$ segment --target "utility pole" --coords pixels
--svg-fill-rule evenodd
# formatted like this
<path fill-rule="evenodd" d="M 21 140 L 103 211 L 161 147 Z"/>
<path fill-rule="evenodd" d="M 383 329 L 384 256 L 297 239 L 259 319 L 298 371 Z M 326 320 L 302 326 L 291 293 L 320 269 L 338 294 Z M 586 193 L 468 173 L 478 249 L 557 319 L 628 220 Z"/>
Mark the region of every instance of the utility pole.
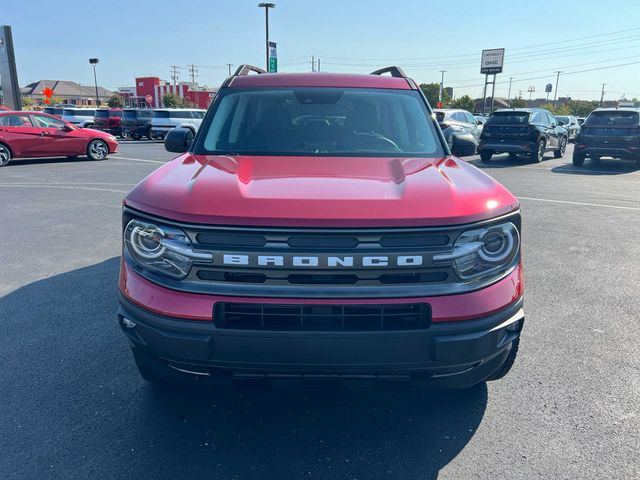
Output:
<path fill-rule="evenodd" d="M 272 3 L 263 2 L 258 4 L 258 7 L 265 9 L 265 38 L 266 60 L 266 71 L 269 72 L 269 8 L 275 8 L 276 4 Z"/>
<path fill-rule="evenodd" d="M 174 85 L 177 85 L 178 75 L 179 75 L 177 71 L 178 67 L 174 65 L 172 65 L 170 66 L 171 70 L 171 75 L 172 81 Z"/>
<path fill-rule="evenodd" d="M 603 106 L 603 102 L 605 93 L 605 90 L 604 89 L 606 84 L 604 83 L 603 82 L 602 87 L 601 96 L 599 106 L 601 107 Z"/>
<path fill-rule="evenodd" d="M 440 102 L 442 102 L 443 97 L 443 93 L 444 75 L 446 71 L 447 70 L 442 70 L 440 71 L 441 75 L 441 79 L 439 91 L 438 100 Z"/>
<path fill-rule="evenodd" d="M 513 77 L 509 77 L 509 81 L 508 96 L 507 103 L 510 107 L 510 99 L 511 89 Z"/>
<path fill-rule="evenodd" d="M 560 73 L 562 73 L 561 71 L 557 71 L 553 73 L 555 73 L 557 74 L 556 83 L 554 93 L 553 104 L 554 108 L 556 106 L 556 102 L 558 87 L 559 77 Z"/>
<path fill-rule="evenodd" d="M 196 79 L 198 72 L 197 66 L 194 65 L 194 64 L 190 64 L 192 65 L 189 65 L 189 70 L 191 78 L 191 82 L 194 83 L 196 83 Z"/>
<path fill-rule="evenodd" d="M 228 75 L 231 76 L 231 67 L 234 65 L 230 63 L 225 64 L 228 66 Z"/>
<path fill-rule="evenodd" d="M 311 58 L 311 63 L 310 61 L 312 69 L 312 70 L 310 71 L 315 72 L 315 58 L 313 55 Z"/>
<path fill-rule="evenodd" d="M 317 71 L 320 72 L 320 58 L 318 58 L 317 61 Z"/>

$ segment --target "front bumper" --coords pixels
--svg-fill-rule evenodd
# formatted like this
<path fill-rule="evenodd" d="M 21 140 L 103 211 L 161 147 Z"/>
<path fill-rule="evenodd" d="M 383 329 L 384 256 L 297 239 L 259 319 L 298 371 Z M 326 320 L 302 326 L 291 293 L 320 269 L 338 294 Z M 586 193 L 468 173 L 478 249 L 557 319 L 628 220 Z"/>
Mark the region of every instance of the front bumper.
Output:
<path fill-rule="evenodd" d="M 157 314 L 140 307 L 121 295 L 118 316 L 119 322 L 132 347 L 159 360 L 175 370 L 213 377 L 275 379 L 294 378 L 385 379 L 410 379 L 424 381 L 435 386 L 449 388 L 466 388 L 484 380 L 503 364 L 524 324 L 523 297 L 496 313 L 466 321 L 433 323 L 427 329 L 388 331 L 294 331 L 236 330 L 219 328 L 212 322 L 182 320 Z"/>
<path fill-rule="evenodd" d="M 516 142 L 507 142 L 481 140 L 477 150 L 482 151 L 491 151 L 494 153 L 505 153 L 528 154 L 536 150 L 537 146 L 535 143 L 526 141 Z"/>

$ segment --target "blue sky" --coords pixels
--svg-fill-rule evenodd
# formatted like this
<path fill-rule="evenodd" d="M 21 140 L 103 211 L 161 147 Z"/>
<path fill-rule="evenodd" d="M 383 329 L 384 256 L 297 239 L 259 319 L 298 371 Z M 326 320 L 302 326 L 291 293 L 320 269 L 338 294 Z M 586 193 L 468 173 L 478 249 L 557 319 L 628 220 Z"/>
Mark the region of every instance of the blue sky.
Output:
<path fill-rule="evenodd" d="M 597 68 L 602 70 L 560 75 L 559 95 L 590 99 L 600 98 L 601 83 L 606 83 L 606 99 L 640 97 L 640 2 L 634 0 L 601 2 L 592 0 L 564 1 L 539 0 L 535 5 L 528 1 L 485 0 L 442 2 L 411 0 L 382 1 L 372 0 L 275 0 L 277 7 L 270 12 L 271 39 L 277 42 L 280 71 L 310 71 L 310 56 L 320 57 L 322 70 L 340 72 L 367 72 L 390 63 L 399 65 L 418 82 L 439 82 L 441 69 L 447 70 L 444 85 L 454 87 L 455 95 L 481 96 L 483 76 L 479 74 L 480 53 L 483 48 L 505 47 L 505 72 L 497 77 L 496 96 L 507 96 L 509 76 L 513 77 L 512 97 L 520 91 L 527 98 L 529 85 L 535 87 L 534 97 L 542 97 L 546 83 L 555 83 L 555 71 L 576 72 Z M 225 77 L 227 63 L 264 65 L 264 12 L 256 7 L 258 0 L 204 0 L 200 1 L 130 0 L 52 2 L 36 0 L 2 0 L 2 23 L 12 25 L 21 85 L 41 79 L 73 80 L 83 83 L 93 83 L 88 57 L 99 57 L 98 82 L 108 88 L 133 85 L 135 75 L 156 75 L 169 80 L 169 65 L 179 65 L 180 80 L 188 80 L 187 64 L 199 66 L 199 81 L 216 87 Z M 638 62 L 614 68 L 609 66 Z"/>

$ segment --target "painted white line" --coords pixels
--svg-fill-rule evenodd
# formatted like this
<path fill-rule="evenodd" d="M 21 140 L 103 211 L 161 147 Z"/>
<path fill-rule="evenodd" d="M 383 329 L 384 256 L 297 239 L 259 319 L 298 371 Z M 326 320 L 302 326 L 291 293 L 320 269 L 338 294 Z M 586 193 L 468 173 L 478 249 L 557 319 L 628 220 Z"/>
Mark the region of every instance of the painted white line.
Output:
<path fill-rule="evenodd" d="M 49 185 L 18 184 L 15 183 L 11 184 L 0 184 L 0 188 L 6 187 L 27 188 L 42 188 L 65 189 L 85 190 L 96 191 L 102 191 L 121 194 L 127 194 L 129 190 L 121 190 L 102 188 L 75 186 Z"/>
<path fill-rule="evenodd" d="M 162 164 L 166 163 L 171 160 L 167 160 L 167 162 L 164 161 L 152 160 L 137 158 L 128 157 L 114 156 L 110 156 L 109 158 L 125 160 L 142 162 L 149 163 L 155 163 Z"/>
<path fill-rule="evenodd" d="M 640 207 L 633 207 L 612 205 L 589 203 L 579 202 L 560 200 L 546 199 L 530 197 L 524 197 L 518 196 L 517 198 L 521 200 L 534 201 L 542 202 L 563 204 L 592 207 L 605 208 L 620 209 L 625 210 L 640 211 Z"/>

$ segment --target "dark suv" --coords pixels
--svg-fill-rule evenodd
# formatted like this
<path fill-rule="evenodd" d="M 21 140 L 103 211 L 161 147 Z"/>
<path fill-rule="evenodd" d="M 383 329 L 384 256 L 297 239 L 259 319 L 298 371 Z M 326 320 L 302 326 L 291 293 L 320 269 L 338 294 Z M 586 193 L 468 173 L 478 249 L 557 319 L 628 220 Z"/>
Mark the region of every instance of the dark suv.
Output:
<path fill-rule="evenodd" d="M 607 108 L 605 109 L 598 109 L 591 113 L 584 123 L 576 141 L 573 157 L 573 164 L 577 166 L 583 166 L 586 156 L 597 161 L 600 157 L 607 156 L 618 158 L 635 160 L 640 168 L 640 108 Z"/>
<path fill-rule="evenodd" d="M 150 138 L 151 120 L 153 114 L 153 110 L 147 109 L 141 109 L 129 108 L 123 110 L 122 127 L 122 132 L 124 137 L 129 137 L 138 140 L 144 137 Z"/>
<path fill-rule="evenodd" d="M 479 149 L 482 162 L 489 162 L 494 154 L 501 153 L 509 153 L 510 157 L 515 158 L 519 154 L 526 155 L 532 162 L 541 162 L 546 151 L 553 151 L 555 158 L 560 158 L 564 155 L 568 141 L 568 135 L 566 130 L 558 125 L 556 120 L 546 109 L 501 109 L 492 114 L 487 121 L 480 137 Z"/>

